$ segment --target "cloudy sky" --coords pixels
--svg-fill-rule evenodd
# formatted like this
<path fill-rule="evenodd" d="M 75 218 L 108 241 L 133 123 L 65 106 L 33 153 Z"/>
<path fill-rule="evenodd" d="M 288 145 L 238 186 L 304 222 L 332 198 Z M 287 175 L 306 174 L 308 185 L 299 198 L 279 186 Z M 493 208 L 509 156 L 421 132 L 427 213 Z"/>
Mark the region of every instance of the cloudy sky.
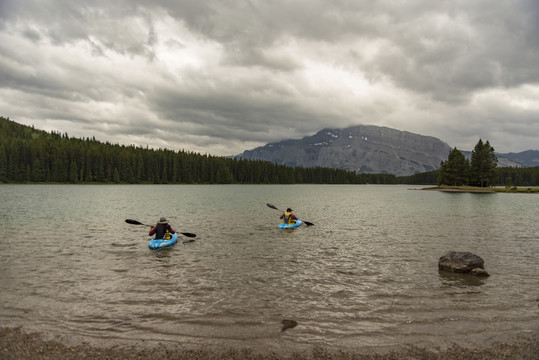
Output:
<path fill-rule="evenodd" d="M 326 127 L 336 128 L 362 124 L 384 126 L 439 138 L 453 147 L 470 151 L 480 138 L 488 140 L 497 152 L 516 152 L 539 148 L 539 0 L 328 0 L 234 0 L 0 0 L 0 115 L 40 129 L 66 132 L 73 137 L 95 137 L 102 141 L 221 155 L 237 154 L 269 142 L 311 135 Z"/>

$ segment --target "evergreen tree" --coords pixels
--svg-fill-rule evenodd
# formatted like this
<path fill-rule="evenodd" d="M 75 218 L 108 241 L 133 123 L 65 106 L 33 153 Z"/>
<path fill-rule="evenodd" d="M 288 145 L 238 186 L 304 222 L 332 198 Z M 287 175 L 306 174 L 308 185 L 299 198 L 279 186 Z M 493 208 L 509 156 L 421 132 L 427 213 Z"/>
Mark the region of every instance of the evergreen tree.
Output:
<path fill-rule="evenodd" d="M 70 169 L 69 178 L 70 183 L 78 183 L 78 170 L 76 162 L 73 160 L 71 163 Z"/>
<path fill-rule="evenodd" d="M 87 182 L 92 182 L 93 180 L 92 169 L 91 164 L 91 160 L 89 156 L 89 154 L 87 154 L 86 161 L 86 170 L 84 176 L 84 181 Z"/>
<path fill-rule="evenodd" d="M 43 164 L 41 160 L 36 158 L 34 161 L 32 166 L 31 181 L 36 182 L 41 182 L 46 181 L 45 173 L 45 169 L 43 168 Z"/>
<path fill-rule="evenodd" d="M 118 170 L 115 166 L 113 173 L 113 181 L 116 183 L 120 183 L 121 179 L 120 181 L 120 175 Z"/>
<path fill-rule="evenodd" d="M 0 144 L 0 182 L 4 182 L 8 181 L 7 175 L 7 171 L 8 163 L 6 155 L 3 144 Z"/>
<path fill-rule="evenodd" d="M 484 142 L 480 139 L 472 152 L 471 158 L 470 175 L 470 181 L 471 185 L 483 187 L 487 187 L 491 186 L 495 178 L 496 174 L 495 170 L 497 166 L 497 158 L 494 153 L 494 148 L 490 145 L 489 141 Z"/>
<path fill-rule="evenodd" d="M 453 186 L 461 186 L 466 184 L 468 180 L 470 166 L 469 162 L 466 158 L 462 152 L 455 147 L 449 154 L 447 161 L 442 161 L 440 169 L 440 177 L 438 183 L 441 184 Z"/>

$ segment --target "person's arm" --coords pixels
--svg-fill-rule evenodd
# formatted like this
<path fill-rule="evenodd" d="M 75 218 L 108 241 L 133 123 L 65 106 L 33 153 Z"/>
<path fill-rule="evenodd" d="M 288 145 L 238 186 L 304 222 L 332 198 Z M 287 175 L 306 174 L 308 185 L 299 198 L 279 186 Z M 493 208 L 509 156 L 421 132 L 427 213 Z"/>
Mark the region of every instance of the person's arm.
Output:
<path fill-rule="evenodd" d="M 280 219 L 283 219 L 284 217 L 284 212 L 280 217 Z"/>
<path fill-rule="evenodd" d="M 174 234 L 175 234 L 175 230 L 169 225 L 168 226 L 169 233 Z"/>
<path fill-rule="evenodd" d="M 155 234 L 157 226 L 156 228 L 156 226 L 152 226 L 149 233 L 150 236 Z"/>

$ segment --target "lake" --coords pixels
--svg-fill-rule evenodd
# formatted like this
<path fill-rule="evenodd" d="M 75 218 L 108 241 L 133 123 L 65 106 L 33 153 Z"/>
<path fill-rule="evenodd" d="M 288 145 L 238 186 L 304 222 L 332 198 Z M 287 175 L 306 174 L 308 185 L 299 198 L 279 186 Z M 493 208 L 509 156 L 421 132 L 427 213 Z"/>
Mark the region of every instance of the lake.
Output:
<path fill-rule="evenodd" d="M 539 327 L 539 196 L 527 194 L 482 194 L 421 191 L 419 186 L 327 185 L 10 185 L 0 185 L 0 323 L 4 326 L 17 326 L 68 342 L 83 340 L 94 344 L 135 343 L 171 343 L 218 348 L 245 347 L 262 351 L 289 352 L 321 346 L 331 349 L 349 350 L 390 347 L 407 344 L 443 348 L 456 343 L 467 347 L 508 340 L 535 333 Z M 164 215 L 177 231 L 197 233 L 196 242 L 180 242 L 172 248 L 154 251 L 147 249 L 148 227 L 125 224 L 127 218 L 152 225 Z M 482 278 L 438 272 L 438 260 L 447 250 L 470 251 L 482 257 L 490 277 Z M 281 212 L 265 206 L 268 202 L 280 209 L 292 208 L 297 216 L 316 225 L 289 230 L 276 229 Z M 299 326 L 281 333 L 282 319 L 295 319 Z"/>

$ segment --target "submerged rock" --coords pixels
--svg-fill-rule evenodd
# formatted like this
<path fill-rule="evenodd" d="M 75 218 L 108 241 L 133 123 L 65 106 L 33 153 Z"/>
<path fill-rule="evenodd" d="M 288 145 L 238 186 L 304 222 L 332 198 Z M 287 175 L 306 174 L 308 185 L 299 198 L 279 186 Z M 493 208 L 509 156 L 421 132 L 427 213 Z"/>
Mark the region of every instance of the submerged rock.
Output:
<path fill-rule="evenodd" d="M 288 329 L 296 327 L 298 324 L 298 322 L 294 320 L 283 319 L 281 323 L 283 324 L 283 326 L 281 330 L 281 332 L 283 332 Z"/>
<path fill-rule="evenodd" d="M 484 260 L 479 256 L 469 252 L 447 251 L 439 260 L 439 270 L 454 272 L 459 273 L 464 273 L 473 275 L 478 276 L 490 276 L 484 269 Z"/>

